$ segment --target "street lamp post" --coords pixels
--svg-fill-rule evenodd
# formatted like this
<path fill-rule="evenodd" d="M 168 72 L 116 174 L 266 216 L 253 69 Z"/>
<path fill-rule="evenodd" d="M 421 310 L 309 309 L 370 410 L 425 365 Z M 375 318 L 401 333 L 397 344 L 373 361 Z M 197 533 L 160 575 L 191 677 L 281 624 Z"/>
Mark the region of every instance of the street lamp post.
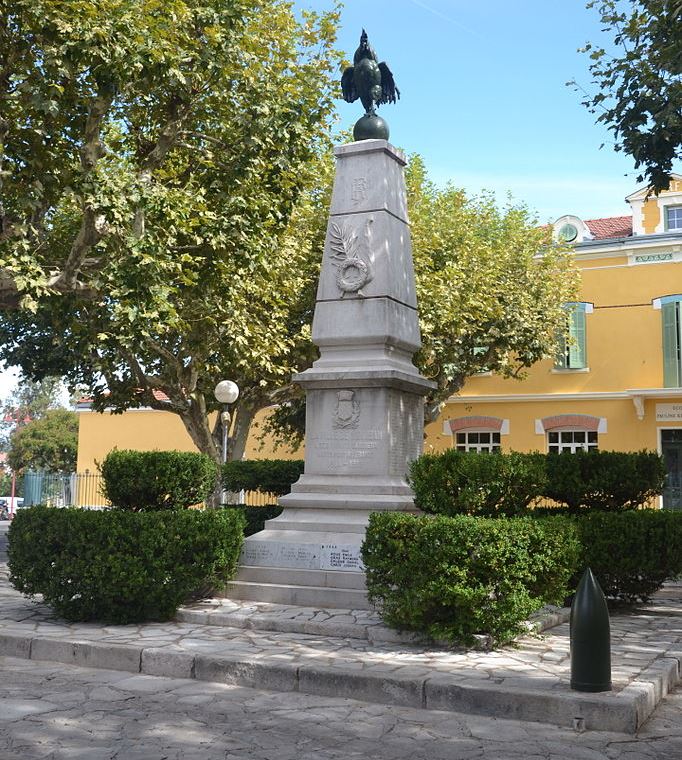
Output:
<path fill-rule="evenodd" d="M 225 463 L 227 458 L 227 454 L 228 434 L 230 419 L 229 405 L 235 402 L 239 395 L 239 389 L 235 382 L 228 380 L 223 380 L 216 385 L 214 392 L 215 397 L 218 402 L 223 404 L 223 410 L 220 415 L 222 430 L 222 462 Z"/>

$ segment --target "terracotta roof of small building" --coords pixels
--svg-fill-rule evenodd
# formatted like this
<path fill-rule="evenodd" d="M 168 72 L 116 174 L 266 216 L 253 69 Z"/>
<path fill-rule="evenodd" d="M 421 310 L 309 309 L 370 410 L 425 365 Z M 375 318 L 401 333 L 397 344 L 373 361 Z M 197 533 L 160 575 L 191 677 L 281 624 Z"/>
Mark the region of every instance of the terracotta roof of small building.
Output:
<path fill-rule="evenodd" d="M 631 216 L 618 216 L 589 220 L 585 220 L 585 223 L 596 240 L 626 237 L 632 236 L 633 233 Z"/>
<path fill-rule="evenodd" d="M 88 408 L 92 403 L 93 399 L 88 397 L 83 397 L 77 401 L 76 406 L 78 408 Z M 153 394 L 155 399 L 162 402 L 169 401 L 169 397 L 166 394 L 159 390 L 153 389 Z"/>

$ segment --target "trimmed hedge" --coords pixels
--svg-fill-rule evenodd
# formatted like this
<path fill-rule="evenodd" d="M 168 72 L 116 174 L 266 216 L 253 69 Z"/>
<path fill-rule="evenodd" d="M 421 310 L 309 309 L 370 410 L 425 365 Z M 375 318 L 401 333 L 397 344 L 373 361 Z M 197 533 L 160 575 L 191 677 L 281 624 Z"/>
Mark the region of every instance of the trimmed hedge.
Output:
<path fill-rule="evenodd" d="M 242 504 L 234 504 L 232 505 L 221 505 L 221 508 L 226 509 L 238 510 L 244 515 L 245 521 L 244 535 L 249 536 L 264 529 L 264 522 L 277 517 L 282 513 L 283 509 L 277 505 L 259 506 L 253 506 Z"/>
<path fill-rule="evenodd" d="M 579 451 L 575 453 L 546 454 L 547 482 L 543 495 L 557 502 L 566 504 L 571 511 L 577 511 L 582 508 L 597 510 L 623 510 L 634 509 L 647 503 L 654 497 L 662 493 L 666 471 L 662 457 L 656 452 Z"/>
<path fill-rule="evenodd" d="M 30 596 L 40 594 L 59 616 L 71 621 L 99 621 L 118 624 L 171 619 L 179 605 L 193 595 L 221 587 L 235 573 L 243 538 L 244 517 L 238 510 L 192 510 L 134 513 L 126 511 L 90 511 L 79 509 L 56 509 L 39 506 L 19 511 L 9 529 L 9 559 L 10 581 L 18 591 Z"/>
<path fill-rule="evenodd" d="M 509 641 L 522 630 L 522 622 L 533 612 L 547 603 L 561 603 L 568 593 L 568 583 L 579 561 L 581 547 L 576 527 L 569 517 L 493 519 L 464 516 L 446 517 L 417 516 L 401 513 L 376 513 L 371 515 L 362 554 L 366 568 L 368 595 L 371 601 L 379 605 L 382 617 L 392 627 L 423 632 L 434 638 L 469 644 L 475 634 L 489 634 L 495 644 Z"/>
<path fill-rule="evenodd" d="M 574 589 L 585 566 L 590 566 L 607 597 L 623 602 L 630 603 L 647 600 L 665 581 L 682 575 L 682 513 L 649 509 L 618 513 L 598 512 L 580 514 L 573 518 L 579 534 L 583 548 L 580 566 L 573 580 Z"/>
<path fill-rule="evenodd" d="M 222 469 L 222 480 L 224 489 L 231 492 L 246 491 L 257 491 L 281 496 L 290 492 L 292 484 L 297 481 L 303 472 L 304 466 L 304 460 L 263 459 L 265 460 L 238 460 L 225 463 Z"/>
<path fill-rule="evenodd" d="M 218 475 L 218 465 L 207 455 L 196 452 L 112 450 L 105 458 L 100 467 L 104 483 L 104 492 L 107 499 L 117 508 L 132 511 L 145 511 L 181 509 L 204 502 L 213 491 Z"/>
<path fill-rule="evenodd" d="M 415 494 L 415 504 L 425 512 L 448 515 L 464 514 L 488 516 L 501 515 L 516 515 L 524 512 L 528 506 L 545 489 L 546 479 L 544 456 L 538 453 L 481 454 L 450 449 L 442 453 L 422 455 L 411 464 L 409 480 Z"/>
<path fill-rule="evenodd" d="M 618 511 L 636 509 L 663 492 L 665 468 L 661 455 L 651 451 L 629 452 L 597 451 L 558 454 L 522 453 L 518 452 L 487 454 L 450 449 L 438 454 L 424 454 L 411 464 L 409 479 L 415 493 L 415 504 L 425 512 L 445 515 L 466 514 L 488 516 L 502 515 L 513 516 L 527 512 L 531 503 L 543 497 L 567 506 L 571 512 L 587 509 Z"/>

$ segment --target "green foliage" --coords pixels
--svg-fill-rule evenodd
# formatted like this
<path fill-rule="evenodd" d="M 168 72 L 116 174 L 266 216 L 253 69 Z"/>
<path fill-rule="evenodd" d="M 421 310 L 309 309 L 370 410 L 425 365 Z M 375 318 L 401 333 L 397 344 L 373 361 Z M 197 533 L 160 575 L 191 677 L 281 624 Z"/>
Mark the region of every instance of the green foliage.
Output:
<path fill-rule="evenodd" d="M 242 541 L 243 517 L 238 511 L 181 511 L 157 513 L 133 513 L 122 511 L 94 511 L 33 507 L 18 512 L 10 527 L 8 552 L 11 584 L 25 595 L 41 594 L 57 615 L 72 621 L 97 621 L 119 624 L 171 619 L 179 605 L 198 592 L 221 587 L 235 573 Z"/>
<path fill-rule="evenodd" d="M 682 154 L 682 2 L 676 0 L 592 0 L 587 7 L 596 7 L 605 29 L 611 33 L 616 51 L 587 43 L 584 49 L 592 61 L 590 68 L 597 94 L 587 95 L 583 103 L 591 112 L 600 114 L 597 121 L 603 123 L 614 133 L 616 140 L 615 149 L 633 156 L 635 167 L 644 169 L 637 181 L 645 181 L 656 193 L 668 189 L 674 161 Z"/>
<path fill-rule="evenodd" d="M 423 632 L 434 638 L 469 644 L 475 634 L 489 634 L 497 644 L 509 641 L 522 630 L 521 623 L 533 612 L 547 603 L 560 603 L 567 594 L 569 579 L 574 571 L 581 551 L 576 530 L 570 519 L 564 517 L 492 519 L 463 516 L 449 517 L 425 517 L 396 513 L 376 513 L 371 515 L 362 554 L 366 568 L 368 593 L 371 600 L 379 605 L 382 617 L 392 627 Z"/>
<path fill-rule="evenodd" d="M 71 387 L 82 384 L 93 397 L 95 410 L 152 406 L 179 414 L 198 449 L 219 460 L 219 429 L 211 429 L 206 415 L 220 407 L 212 395 L 217 381 L 229 376 L 241 387 L 231 445 L 238 453 L 255 410 L 272 403 L 270 395 L 287 381 L 302 356 L 311 352 L 306 311 L 319 257 L 309 255 L 323 214 L 309 211 L 323 205 L 328 146 L 340 56 L 333 50 L 338 12 L 297 14 L 287 0 L 170 0 L 161 4 L 101 1 L 0 0 L 0 157 L 1 205 L 0 266 L 4 277 L 0 305 L 21 305 L 24 310 L 6 315 L 0 329 L 4 356 L 36 376 L 65 372 Z M 291 231 L 294 214 L 302 231 Z M 162 391 L 170 401 L 161 402 L 155 392 Z"/>
<path fill-rule="evenodd" d="M 544 456 L 537 453 L 481 454 L 473 452 L 461 452 L 450 449 L 438 454 L 424 454 L 411 464 L 409 478 L 414 491 L 416 505 L 425 512 L 448 515 L 465 514 L 488 516 L 503 515 L 515 515 L 523 512 L 536 497 L 541 494 L 546 483 Z"/>
<path fill-rule="evenodd" d="M 600 510 L 621 510 L 634 509 L 647 503 L 654 497 L 662 493 L 666 471 L 662 457 L 656 452 L 579 451 L 575 453 L 548 454 L 546 458 L 547 474 L 547 486 L 542 494 L 557 502 L 566 504 L 572 512 L 582 508 Z"/>
<path fill-rule="evenodd" d="M 581 562 L 572 584 L 574 589 L 585 566 L 590 566 L 607 597 L 629 603 L 647 600 L 666 580 L 676 578 L 682 574 L 682 514 L 663 510 L 644 509 L 621 513 L 594 512 L 577 515 L 574 519 L 583 547 Z"/>
<path fill-rule="evenodd" d="M 104 483 L 103 490 L 108 501 L 117 508 L 134 511 L 178 510 L 204 502 L 212 492 L 218 473 L 218 468 L 214 461 L 206 455 L 194 452 L 113 450 L 106 457 L 100 467 Z"/>
<path fill-rule="evenodd" d="M 242 490 L 273 494 L 279 496 L 289 493 L 293 483 L 297 481 L 303 472 L 304 460 L 281 460 L 266 459 L 262 460 L 244 460 L 227 462 L 222 467 L 222 482 L 225 490 L 235 492 Z"/>
<path fill-rule="evenodd" d="M 260 506 L 251 506 L 243 504 L 236 504 L 232 505 L 222 505 L 222 508 L 238 510 L 244 515 L 245 521 L 244 536 L 250 536 L 264 529 L 264 525 L 265 521 L 278 517 L 282 512 L 282 508 L 276 505 Z"/>
<path fill-rule="evenodd" d="M 426 512 L 449 515 L 468 514 L 488 516 L 522 514 L 534 500 L 542 496 L 567 506 L 573 512 L 582 508 L 601 510 L 628 510 L 640 507 L 662 492 L 665 476 L 665 467 L 661 456 L 655 452 L 580 451 L 573 453 L 550 454 L 509 452 L 488 455 L 449 449 L 441 453 L 423 455 L 412 463 L 409 475 L 417 506 Z"/>
<path fill-rule="evenodd" d="M 76 413 L 65 409 L 48 409 L 42 416 L 16 428 L 10 437 L 10 444 L 7 461 L 13 470 L 20 473 L 27 469 L 42 469 L 52 472 L 71 472 L 75 470 L 78 444 L 78 418 Z"/>
<path fill-rule="evenodd" d="M 11 495 L 12 487 L 12 481 L 13 479 L 11 474 L 5 472 L 0 475 L 0 496 L 7 496 Z M 15 496 L 23 497 L 23 478 L 16 478 L 15 483 Z"/>
<path fill-rule="evenodd" d="M 525 207 L 510 202 L 502 209 L 491 192 L 475 197 L 467 197 L 463 191 L 449 184 L 440 189 L 429 179 L 422 159 L 412 156 L 406 174 L 422 344 L 416 358 L 421 371 L 439 385 L 427 400 L 427 419 L 432 419 L 449 396 L 460 389 L 469 375 L 488 370 L 505 377 L 522 377 L 523 370 L 543 358 L 555 355 L 557 335 L 565 322 L 564 304 L 577 298 L 578 279 L 573 263 L 562 249 L 552 244 L 548 230 L 541 227 Z"/>
<path fill-rule="evenodd" d="M 44 416 L 47 411 L 61 407 L 59 396 L 61 387 L 61 380 L 56 377 L 46 377 L 39 381 L 35 381 L 25 376 L 20 376 L 15 389 L 2 405 L 0 425 L 0 444 L 6 451 L 9 447 L 9 436 L 19 428 Z"/>

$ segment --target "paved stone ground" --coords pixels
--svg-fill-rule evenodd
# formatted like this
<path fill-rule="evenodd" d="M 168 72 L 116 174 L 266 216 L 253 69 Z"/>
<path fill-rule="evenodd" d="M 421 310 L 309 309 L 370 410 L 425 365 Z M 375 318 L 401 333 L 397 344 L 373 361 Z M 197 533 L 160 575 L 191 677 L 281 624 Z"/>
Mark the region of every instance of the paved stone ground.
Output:
<path fill-rule="evenodd" d="M 0 655 L 164 676 L 228 683 L 239 686 L 311 693 L 323 697 L 353 697 L 372 702 L 536 720 L 571 726 L 575 717 L 583 718 L 586 727 L 633 732 L 678 679 L 682 655 L 682 585 L 669 584 L 652 603 L 637 611 L 612 616 L 613 692 L 601 695 L 577 694 L 568 688 L 569 673 L 568 624 L 558 624 L 540 637 L 524 636 L 516 645 L 491 652 L 453 650 L 397 636 L 382 625 L 374 612 L 320 610 L 214 599 L 182 609 L 178 622 L 127 626 L 69 624 L 56 618 L 45 605 L 26 599 L 8 585 L 6 565 L 0 564 Z M 2 541 L 5 525 L 0 525 L 0 552 Z"/>
<path fill-rule="evenodd" d="M 355 700 L 262 691 L 228 685 L 141 675 L 0 657 L 0 759 L 5 760 L 269 760 L 539 760 L 678 760 L 682 757 L 682 693 L 667 698 L 637 736 L 593 731 L 582 733 L 541 724 L 359 702 Z"/>
<path fill-rule="evenodd" d="M 677 679 L 682 649 L 681 585 L 670 585 L 653 603 L 638 613 L 612 617 L 613 692 L 601 695 L 580 694 L 569 690 L 568 624 L 558 625 L 541 637 L 524 637 L 514 646 L 491 652 L 446 650 L 423 645 L 384 643 L 344 635 L 344 626 L 359 622 L 349 613 L 318 611 L 324 625 L 335 619 L 340 635 L 307 635 L 277 631 L 183 623 L 112 626 L 67 623 L 56 618 L 46 606 L 23 597 L 0 580 L 0 654 L 166 676 L 199 679 L 281 691 L 297 691 L 326 696 L 357 697 L 371 702 L 462 711 L 571 725 L 576 716 L 584 719 L 588 728 L 607 727 L 611 730 L 634 731 Z M 291 620 L 291 610 L 285 611 L 283 622 Z"/>

